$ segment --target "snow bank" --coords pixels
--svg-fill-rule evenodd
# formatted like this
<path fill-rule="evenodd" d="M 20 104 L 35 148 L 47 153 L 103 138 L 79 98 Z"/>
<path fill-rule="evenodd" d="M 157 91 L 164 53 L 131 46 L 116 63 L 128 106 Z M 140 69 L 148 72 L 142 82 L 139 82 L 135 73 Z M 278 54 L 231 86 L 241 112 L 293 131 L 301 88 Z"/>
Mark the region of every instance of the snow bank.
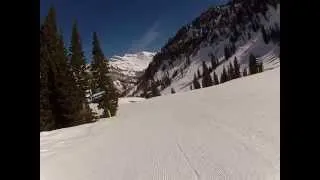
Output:
<path fill-rule="evenodd" d="M 95 123 L 40 134 L 40 173 L 41 180 L 107 180 L 139 180 L 162 179 L 188 180 L 195 179 L 243 179 L 247 180 L 266 179 L 280 179 L 280 67 L 258 74 L 227 82 L 218 86 L 149 99 L 138 103 L 133 103 L 120 106 L 118 117 L 102 120 Z"/>

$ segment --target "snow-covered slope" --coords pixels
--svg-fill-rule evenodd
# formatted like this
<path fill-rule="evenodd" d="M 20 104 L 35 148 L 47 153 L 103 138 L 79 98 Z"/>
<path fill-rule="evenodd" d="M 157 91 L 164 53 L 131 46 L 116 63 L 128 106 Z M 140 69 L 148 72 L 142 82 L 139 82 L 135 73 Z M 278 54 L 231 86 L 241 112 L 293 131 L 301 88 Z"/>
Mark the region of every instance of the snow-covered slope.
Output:
<path fill-rule="evenodd" d="M 150 62 L 155 54 L 155 53 L 143 51 L 135 54 L 126 54 L 123 56 L 114 56 L 110 58 L 110 63 L 111 67 L 112 67 L 122 72 L 121 73 L 121 74 L 135 77 L 137 73 L 143 72 Z"/>
<path fill-rule="evenodd" d="M 236 56 L 240 67 L 241 74 L 245 68 L 248 72 L 249 56 L 252 53 L 259 61 L 263 63 L 264 70 L 269 70 L 274 68 L 280 66 L 280 40 L 273 42 L 265 43 L 263 38 L 262 27 L 268 32 L 278 26 L 280 32 L 280 1 L 275 7 L 267 3 L 265 14 L 261 9 L 256 8 L 257 12 L 253 11 L 251 15 L 256 20 L 249 20 L 248 14 L 242 17 L 248 20 L 241 24 L 238 17 L 253 8 L 247 8 L 246 3 L 251 2 L 248 0 L 237 0 L 234 6 L 228 5 L 218 7 L 213 11 L 209 10 L 199 16 L 196 20 L 203 23 L 200 27 L 196 27 L 192 24 L 188 25 L 186 36 L 180 35 L 175 35 L 176 40 L 170 45 L 165 46 L 163 54 L 165 54 L 169 51 L 169 57 L 179 54 L 176 58 L 167 58 L 168 55 L 161 55 L 158 61 L 152 62 L 153 66 L 146 70 L 149 72 L 129 94 L 139 96 L 146 91 L 150 91 L 153 82 L 161 82 L 157 86 L 162 95 L 170 94 L 173 87 L 176 92 L 182 92 L 189 91 L 194 75 L 199 70 L 202 74 L 202 61 L 206 62 L 207 66 L 211 68 L 211 58 L 210 54 L 214 55 L 219 61 L 219 65 L 214 71 L 217 75 L 219 79 L 223 69 L 223 67 L 228 68 L 231 61 L 232 65 Z M 188 52 L 184 46 L 190 39 L 201 40 L 200 44 L 190 47 L 195 47 L 191 54 Z M 225 48 L 232 45 L 235 47 L 235 52 L 228 58 L 225 57 Z M 235 42 L 230 40 L 234 33 L 235 29 L 240 34 Z M 166 77 L 171 80 L 169 85 L 165 85 Z M 260 29 L 256 30 L 252 27 L 255 22 Z M 218 36 L 211 43 L 210 40 L 214 35 Z M 188 56 L 190 59 L 190 64 L 185 64 Z M 212 15 L 211 20 L 203 20 Z M 211 14 L 217 13 L 216 17 Z M 194 31 L 196 35 L 191 35 Z M 213 72 L 209 75 L 213 76 Z M 235 23 L 235 26 L 230 25 Z M 199 81 L 201 84 L 201 77 Z"/>
<path fill-rule="evenodd" d="M 166 179 L 183 180 L 202 179 L 263 180 L 280 179 L 280 67 L 271 70 L 211 87 L 178 94 L 158 97 L 150 99 L 137 103 L 121 104 L 117 117 L 109 119 L 103 119 L 95 123 L 64 129 L 40 133 L 40 180 L 47 180 L 135 180 Z"/>
<path fill-rule="evenodd" d="M 123 92 L 129 89 L 133 86 L 134 86 L 137 81 L 137 78 L 141 76 L 143 72 L 151 61 L 155 53 L 151 52 L 144 51 L 134 54 L 126 54 L 123 56 L 115 56 L 111 57 L 109 62 L 111 69 L 112 77 L 114 81 L 114 83 L 117 89 L 121 92 Z"/>

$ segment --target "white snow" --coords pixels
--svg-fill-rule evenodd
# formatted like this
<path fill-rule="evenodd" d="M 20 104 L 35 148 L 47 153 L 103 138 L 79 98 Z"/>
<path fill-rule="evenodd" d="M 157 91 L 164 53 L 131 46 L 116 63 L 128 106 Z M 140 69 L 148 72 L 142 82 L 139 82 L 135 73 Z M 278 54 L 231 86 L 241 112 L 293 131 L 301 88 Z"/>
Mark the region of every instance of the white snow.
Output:
<path fill-rule="evenodd" d="M 133 97 L 126 97 L 122 98 L 119 98 L 118 104 L 121 105 L 122 104 L 135 103 L 140 102 L 145 100 L 145 98 Z"/>
<path fill-rule="evenodd" d="M 212 44 L 214 45 L 199 48 L 198 52 L 193 56 L 190 57 L 191 65 L 185 69 L 182 77 L 179 69 L 184 66 L 185 58 L 182 54 L 182 58 L 174 62 L 174 68 L 163 71 L 162 72 L 160 67 L 154 76 L 154 79 L 162 79 L 168 73 L 171 78 L 172 74 L 178 69 L 178 76 L 172 79 L 171 85 L 167 87 L 161 91 L 162 96 L 163 95 L 171 94 L 171 88 L 174 88 L 176 92 L 183 92 L 190 91 L 190 86 L 192 83 L 193 77 L 199 68 L 201 74 L 202 72 L 202 63 L 204 60 L 209 68 L 211 66 L 209 53 L 213 54 L 223 63 L 218 66 L 215 71 L 219 79 L 222 72 L 224 66 L 227 68 L 230 62 L 233 63 L 235 57 L 236 57 L 241 67 L 241 72 L 246 68 L 248 68 L 249 60 L 249 56 L 251 53 L 257 57 L 262 62 L 264 66 L 264 70 L 269 70 L 280 66 L 280 60 L 279 56 L 280 48 L 279 46 L 271 42 L 269 44 L 265 44 L 263 40 L 261 31 L 256 32 L 250 31 L 252 39 L 248 40 L 247 38 L 241 39 L 236 42 L 236 51 L 234 55 L 229 58 L 230 59 L 225 60 L 224 55 L 224 51 L 225 45 L 229 42 L 228 38 L 222 37 L 222 41 Z M 270 6 L 266 14 L 268 18 L 268 22 L 261 16 L 261 22 L 266 28 L 276 23 L 280 26 L 280 5 L 278 5 L 277 10 Z M 143 91 L 133 92 L 138 88 L 133 88 L 129 94 L 139 95 Z M 165 63 L 166 59 L 161 62 Z M 216 19 L 220 19 L 221 14 L 220 16 Z M 208 42 L 203 42 L 204 45 Z M 199 81 L 201 84 L 201 79 Z M 213 73 L 210 75 L 213 76 Z"/>
<path fill-rule="evenodd" d="M 121 71 L 122 74 L 130 76 L 135 76 L 136 74 L 136 72 L 140 72 L 145 70 L 151 61 L 155 54 L 156 53 L 143 51 L 135 54 L 126 54 L 123 56 L 114 56 L 110 58 L 110 66 L 120 71 Z"/>
<path fill-rule="evenodd" d="M 224 83 L 217 86 L 172 95 L 157 97 L 136 103 L 120 104 L 118 116 L 110 119 L 103 119 L 98 122 L 75 127 L 40 133 L 40 180 L 131 180 L 172 179 L 176 180 L 207 179 L 258 180 L 280 179 L 280 67 L 265 72 Z"/>
<path fill-rule="evenodd" d="M 98 107 L 98 103 L 90 103 L 89 106 L 91 109 L 94 114 L 95 112 L 95 116 L 97 117 L 101 117 L 99 116 L 103 115 L 104 110 L 103 109 L 99 109 Z"/>
<path fill-rule="evenodd" d="M 145 100 L 145 98 L 133 97 L 125 97 L 123 98 L 119 98 L 118 103 L 118 105 L 126 104 L 131 103 L 135 103 L 140 102 Z M 89 106 L 91 108 L 92 112 L 96 114 L 96 117 L 101 117 L 99 116 L 103 115 L 104 110 L 99 108 L 98 107 L 98 103 L 90 103 Z"/>

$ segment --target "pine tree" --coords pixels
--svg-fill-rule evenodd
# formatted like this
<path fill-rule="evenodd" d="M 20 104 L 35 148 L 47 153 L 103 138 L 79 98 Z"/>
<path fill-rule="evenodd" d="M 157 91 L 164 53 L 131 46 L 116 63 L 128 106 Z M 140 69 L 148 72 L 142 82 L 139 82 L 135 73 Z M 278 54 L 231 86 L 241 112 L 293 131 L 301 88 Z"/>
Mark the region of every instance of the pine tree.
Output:
<path fill-rule="evenodd" d="M 213 84 L 212 78 L 211 78 L 209 70 L 205 62 L 203 60 L 203 71 L 202 86 L 203 88 L 212 86 Z"/>
<path fill-rule="evenodd" d="M 259 63 L 257 66 L 257 72 L 259 73 L 263 72 L 263 63 Z"/>
<path fill-rule="evenodd" d="M 53 130 L 55 127 L 55 121 L 54 121 L 50 103 L 49 98 L 50 94 L 50 90 L 48 86 L 48 70 L 49 72 L 48 61 L 49 61 L 48 56 L 47 48 L 43 42 L 43 25 L 41 26 L 40 35 L 40 131 Z"/>
<path fill-rule="evenodd" d="M 264 42 L 266 43 L 264 44 L 268 44 L 270 40 L 270 38 L 265 29 L 264 26 L 261 26 L 261 30 Z"/>
<path fill-rule="evenodd" d="M 243 77 L 247 76 L 247 69 L 245 68 L 243 72 Z"/>
<path fill-rule="evenodd" d="M 86 93 L 90 88 L 89 75 L 86 71 L 86 66 L 84 54 L 82 48 L 81 41 L 76 22 L 74 22 L 72 31 L 71 44 L 69 48 L 69 52 L 70 52 L 69 56 L 71 69 L 76 83 L 77 88 L 76 91 L 78 91 L 78 99 L 81 105 L 82 105 L 81 110 L 82 117 L 81 118 L 79 123 L 83 123 L 92 121 L 93 118 L 92 113 L 87 101 L 86 97 Z"/>
<path fill-rule="evenodd" d="M 258 72 L 257 65 L 257 61 L 256 57 L 252 54 L 250 54 L 249 59 L 249 68 L 250 74 L 254 74 Z"/>
<path fill-rule="evenodd" d="M 40 35 L 41 39 L 41 46 L 43 49 L 44 54 L 41 55 L 42 61 L 47 66 L 42 68 L 47 72 L 42 74 L 46 77 L 46 80 L 41 83 L 47 84 L 47 96 L 49 96 L 49 103 L 54 124 L 54 129 L 68 127 L 73 125 L 78 120 L 80 112 L 76 94 L 74 93 L 75 87 L 74 80 L 67 62 L 66 50 L 64 46 L 62 34 L 59 33 L 57 29 L 55 9 L 51 7 L 47 16 L 41 29 Z"/>
<path fill-rule="evenodd" d="M 186 64 L 189 65 L 191 64 L 190 57 L 188 56 L 186 56 Z"/>
<path fill-rule="evenodd" d="M 176 93 L 174 89 L 175 88 L 171 88 L 171 94 L 175 94 Z"/>
<path fill-rule="evenodd" d="M 231 62 L 229 62 L 228 77 L 229 80 L 231 80 L 235 78 L 235 73 L 234 68 Z"/>
<path fill-rule="evenodd" d="M 240 68 L 240 64 L 239 66 L 236 56 L 234 59 L 234 64 L 233 62 L 234 66 L 234 71 L 235 75 L 234 73 L 234 79 L 237 78 L 241 77 Z"/>
<path fill-rule="evenodd" d="M 99 89 L 104 92 L 103 96 L 99 102 L 99 106 L 97 107 L 104 109 L 104 117 L 110 117 L 116 115 L 116 113 L 118 106 L 118 95 L 109 74 L 109 69 L 107 61 L 106 61 L 99 42 L 96 32 L 94 32 L 93 35 L 93 45 L 92 54 L 93 58 L 92 65 L 93 80 L 94 86 L 95 89 Z"/>
<path fill-rule="evenodd" d="M 214 85 L 218 85 L 219 83 L 218 77 L 217 76 L 215 72 L 214 71 L 213 77 L 214 81 Z"/>
<path fill-rule="evenodd" d="M 201 88 L 200 84 L 197 79 L 196 76 L 196 74 L 194 74 L 194 78 L 193 83 L 194 89 L 200 89 Z"/>
<path fill-rule="evenodd" d="M 223 71 L 220 78 L 220 83 L 223 83 L 227 81 L 227 72 L 225 68 L 226 67 L 223 67 Z"/>
<path fill-rule="evenodd" d="M 152 97 L 161 96 L 161 94 L 156 84 L 154 83 L 152 83 L 151 88 Z"/>
<path fill-rule="evenodd" d="M 215 70 L 217 66 L 217 60 L 215 56 L 213 54 L 211 57 L 211 64 L 212 70 Z"/>

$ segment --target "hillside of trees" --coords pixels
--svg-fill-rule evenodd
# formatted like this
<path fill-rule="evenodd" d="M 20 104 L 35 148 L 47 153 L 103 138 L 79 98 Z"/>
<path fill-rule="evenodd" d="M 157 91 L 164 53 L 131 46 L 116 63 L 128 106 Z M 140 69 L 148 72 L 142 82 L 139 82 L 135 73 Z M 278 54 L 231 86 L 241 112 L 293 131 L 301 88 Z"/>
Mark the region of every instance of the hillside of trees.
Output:
<path fill-rule="evenodd" d="M 69 48 L 64 47 L 64 39 L 62 33 L 58 31 L 59 28 L 56 21 L 56 12 L 52 6 L 40 28 L 40 131 L 45 131 L 74 126 L 86 123 L 94 122 L 96 118 L 101 118 L 95 116 L 89 107 L 87 96 L 89 92 L 103 91 L 102 99 L 98 102 L 100 107 L 105 111 L 102 117 L 110 117 L 116 114 L 118 103 L 118 96 L 111 80 L 108 75 L 109 67 L 101 48 L 97 34 L 93 32 L 92 49 L 92 74 L 89 74 L 86 69 L 85 58 L 82 47 L 80 35 L 76 22 L 73 23 L 72 34 Z"/>

